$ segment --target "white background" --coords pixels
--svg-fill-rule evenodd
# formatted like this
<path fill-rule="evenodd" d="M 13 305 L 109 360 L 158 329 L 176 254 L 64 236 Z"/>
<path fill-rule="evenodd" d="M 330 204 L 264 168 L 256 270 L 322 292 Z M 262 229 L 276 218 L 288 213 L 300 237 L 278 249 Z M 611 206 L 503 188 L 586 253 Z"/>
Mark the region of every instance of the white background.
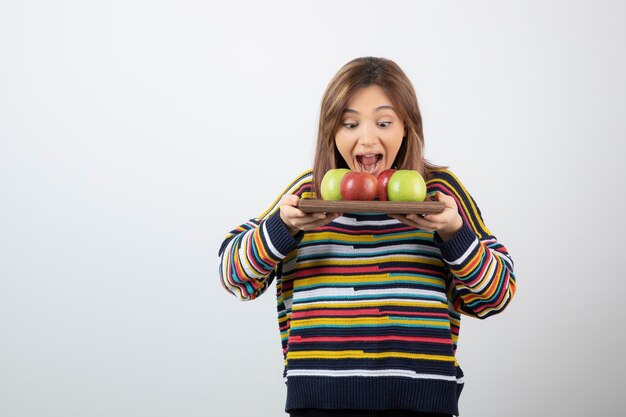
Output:
<path fill-rule="evenodd" d="M 414 82 L 423 114 L 428 159 L 451 167 L 474 195 L 492 232 L 506 245 L 515 260 L 519 289 L 515 300 L 503 314 L 484 321 L 464 318 L 458 358 L 467 375 L 460 407 L 466 417 L 618 415 L 625 407 L 623 340 L 624 143 L 626 135 L 626 5 L 621 1 L 245 1 L 226 2 L 145 0 L 70 1 L 0 0 L 0 415 L 4 417 L 43 416 L 282 416 L 285 392 L 273 293 L 243 304 L 222 289 L 217 276 L 217 250 L 228 230 L 263 211 L 294 176 L 311 166 L 321 96 L 330 78 L 347 61 L 366 54 L 394 59 Z"/>

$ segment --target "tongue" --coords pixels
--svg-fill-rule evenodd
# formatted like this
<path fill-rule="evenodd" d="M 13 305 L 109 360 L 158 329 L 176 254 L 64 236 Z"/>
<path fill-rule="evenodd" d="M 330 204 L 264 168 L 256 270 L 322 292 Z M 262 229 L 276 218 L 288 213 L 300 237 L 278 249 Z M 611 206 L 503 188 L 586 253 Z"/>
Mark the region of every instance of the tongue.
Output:
<path fill-rule="evenodd" d="M 378 157 L 373 156 L 375 157 L 363 157 L 360 164 L 362 168 L 362 170 L 366 172 L 373 173 L 377 166 L 378 158 Z"/>
<path fill-rule="evenodd" d="M 361 161 L 362 164 L 365 165 L 375 165 L 378 160 L 378 155 L 373 155 L 369 156 L 362 156 Z"/>

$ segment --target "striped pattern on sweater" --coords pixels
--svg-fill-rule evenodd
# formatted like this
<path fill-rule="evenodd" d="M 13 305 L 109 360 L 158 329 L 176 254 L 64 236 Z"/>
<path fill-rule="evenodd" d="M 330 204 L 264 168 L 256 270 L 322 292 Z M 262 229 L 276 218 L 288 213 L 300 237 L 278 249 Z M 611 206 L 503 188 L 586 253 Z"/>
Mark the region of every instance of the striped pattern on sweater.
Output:
<path fill-rule="evenodd" d="M 448 170 L 436 171 L 427 182 L 429 195 L 439 191 L 454 197 L 465 225 L 451 240 L 443 242 L 433 233 L 409 227 L 383 214 L 345 214 L 326 226 L 292 237 L 279 217 L 278 198 L 266 212 L 229 233 L 220 249 L 220 277 L 225 288 L 242 300 L 254 299 L 264 292 L 275 278 L 279 328 L 285 360 L 284 374 L 288 389 L 287 409 L 307 407 L 328 408 L 399 408 L 457 414 L 457 402 L 463 383 L 463 374 L 455 358 L 461 314 L 484 318 L 502 311 L 512 299 L 516 289 L 512 261 L 507 252 L 485 226 L 476 203 L 457 178 Z M 311 196 L 312 174 L 308 170 L 291 183 L 283 192 L 306 198 Z"/>

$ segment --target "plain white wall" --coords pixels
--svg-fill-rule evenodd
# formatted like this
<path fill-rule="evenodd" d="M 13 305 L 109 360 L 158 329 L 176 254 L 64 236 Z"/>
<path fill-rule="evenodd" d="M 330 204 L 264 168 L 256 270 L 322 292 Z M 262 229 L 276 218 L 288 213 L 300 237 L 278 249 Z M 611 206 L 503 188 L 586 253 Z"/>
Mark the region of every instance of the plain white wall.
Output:
<path fill-rule="evenodd" d="M 626 137 L 626 7 L 623 1 L 327 1 L 233 1 L 229 2 L 120 0 L 84 1 L 0 0 L 0 416 L 280 416 L 285 394 L 273 291 L 252 303 L 241 303 L 221 288 L 217 274 L 217 250 L 226 232 L 262 211 L 294 176 L 311 165 L 321 95 L 332 75 L 347 61 L 366 54 L 394 59 L 414 82 L 423 113 L 428 159 L 452 167 L 478 201 L 488 226 L 509 249 L 515 261 L 520 291 L 508 310 L 486 321 L 464 319 L 458 356 L 467 376 L 460 406 L 463 417 L 548 415 L 563 416 L 615 415 L 624 409 L 621 302 L 625 290 L 620 245 L 624 231 L 624 141 Z"/>

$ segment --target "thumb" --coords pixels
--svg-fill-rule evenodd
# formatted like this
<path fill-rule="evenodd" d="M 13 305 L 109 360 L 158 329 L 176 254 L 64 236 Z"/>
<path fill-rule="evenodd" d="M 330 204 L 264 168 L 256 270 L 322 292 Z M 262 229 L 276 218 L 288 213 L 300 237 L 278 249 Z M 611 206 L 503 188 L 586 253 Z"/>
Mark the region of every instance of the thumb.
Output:
<path fill-rule="evenodd" d="M 453 208 L 457 208 L 456 202 L 454 198 L 440 191 L 436 191 L 436 200 L 442 202 L 444 202 L 445 206 L 446 207 Z"/>
<path fill-rule="evenodd" d="M 281 197 L 280 205 L 284 205 L 297 206 L 298 204 L 299 198 L 297 195 L 291 194 L 286 194 Z"/>

